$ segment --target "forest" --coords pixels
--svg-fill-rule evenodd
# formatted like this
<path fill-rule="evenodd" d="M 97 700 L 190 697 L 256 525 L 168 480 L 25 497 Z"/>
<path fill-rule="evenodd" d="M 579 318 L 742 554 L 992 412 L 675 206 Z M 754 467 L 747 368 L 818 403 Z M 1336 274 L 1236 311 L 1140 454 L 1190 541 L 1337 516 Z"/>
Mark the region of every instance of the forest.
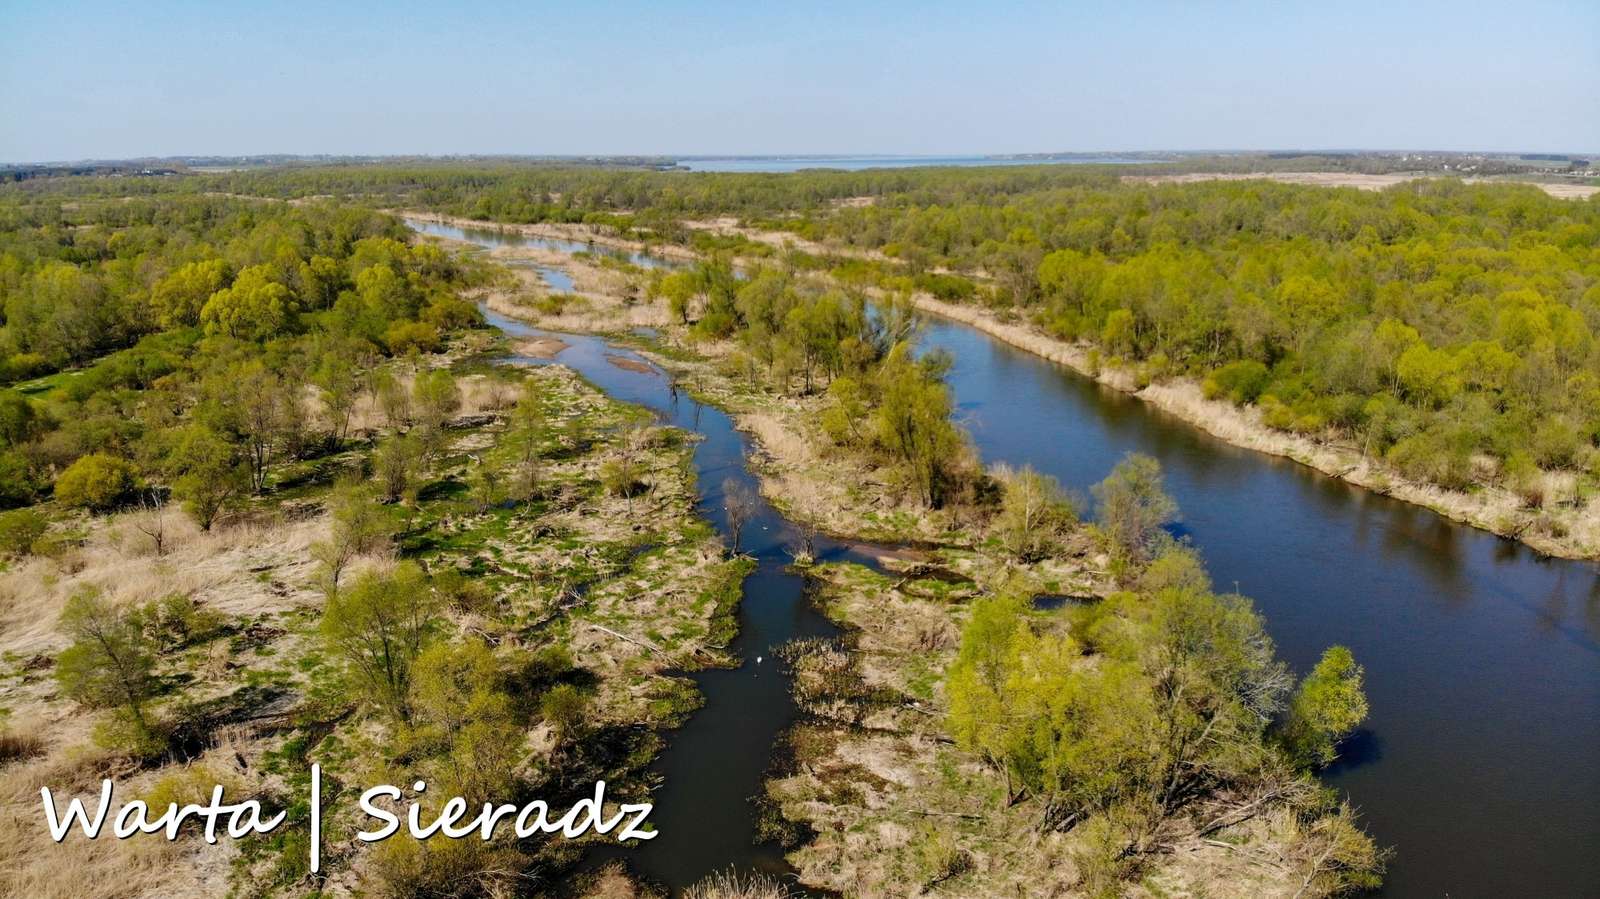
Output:
<path fill-rule="evenodd" d="M 1255 408 L 1267 428 L 1349 446 L 1412 481 L 1460 491 L 1490 485 L 1511 491 L 1528 510 L 1583 507 L 1600 482 L 1600 343 L 1600 200 L 1558 200 L 1526 185 L 1473 185 L 1424 179 L 1378 192 L 1256 182 L 1129 184 L 1104 167 L 1038 167 L 802 173 L 784 176 L 564 170 L 338 169 L 300 171 L 274 184 L 277 195 L 346 194 L 491 222 L 586 224 L 607 233 L 769 261 L 780 253 L 762 234 L 792 239 L 785 267 L 823 273 L 854 289 L 908 290 L 1018 318 L 1051 336 L 1092 346 L 1106 364 L 1130 367 L 1139 384 L 1193 378 L 1212 397 Z M 709 230 L 706 221 L 735 216 L 742 228 Z M 261 190 L 241 174 L 227 188 Z"/>
<path fill-rule="evenodd" d="M 1600 201 L 1558 200 L 1525 185 L 1470 185 L 1426 179 L 1378 192 L 1253 182 L 1158 185 L 1125 183 L 1108 167 L 1056 166 L 738 175 L 509 165 L 485 168 L 438 166 L 305 168 L 276 173 L 239 173 L 178 182 L 143 182 L 150 190 L 236 193 L 289 198 L 334 195 L 380 206 L 409 206 L 488 222 L 588 224 L 609 233 L 737 256 L 774 257 L 773 245 L 746 236 L 761 231 L 795 238 L 787 266 L 827 272 L 847 286 L 913 290 L 1019 317 L 1054 337 L 1092 344 L 1108 363 L 1133 366 L 1141 383 L 1193 377 L 1214 397 L 1257 408 L 1268 428 L 1350 444 L 1409 479 L 1457 490 L 1490 483 L 1514 491 L 1528 508 L 1583 504 L 1596 488 L 1600 425 Z M 16 332 L 36 326 L 8 312 L 9 365 L 19 377 L 41 363 Z M 74 195 L 114 189 L 104 178 L 39 184 L 38 196 Z M 735 216 L 750 230 L 719 236 L 694 225 L 719 216 Z"/>

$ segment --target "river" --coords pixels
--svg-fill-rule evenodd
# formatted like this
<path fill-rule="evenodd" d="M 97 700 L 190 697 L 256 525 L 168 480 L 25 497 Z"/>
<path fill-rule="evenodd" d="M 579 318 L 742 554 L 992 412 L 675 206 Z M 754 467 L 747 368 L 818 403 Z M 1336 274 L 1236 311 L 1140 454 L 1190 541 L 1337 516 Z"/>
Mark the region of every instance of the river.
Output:
<path fill-rule="evenodd" d="M 1372 715 L 1324 779 L 1350 797 L 1379 843 L 1397 849 L 1382 895 L 1397 897 L 1595 896 L 1600 893 L 1600 570 L 1594 563 L 1547 559 L 1520 545 L 1339 481 L 1287 460 L 1234 447 L 1141 402 L 960 324 L 935 320 L 924 333 L 924 346 L 948 349 L 956 361 L 948 379 L 962 420 L 986 462 L 1029 463 L 1084 493 L 1130 450 L 1158 457 L 1185 515 L 1181 530 L 1203 554 L 1219 588 L 1236 588 L 1255 599 L 1284 658 L 1302 674 L 1331 643 L 1348 644 L 1365 667 Z M 664 835 L 646 849 L 641 867 L 675 885 L 731 863 L 773 868 L 773 848 L 749 847 L 746 828 L 733 840 L 724 828 L 742 826 L 760 779 L 748 775 L 771 750 L 767 737 L 795 714 L 778 676 L 751 664 L 751 656 L 795 633 L 827 632 L 827 624 L 801 600 L 798 579 L 780 572 L 782 556 L 752 575 L 741 610 L 743 669 L 696 675 L 709 701 L 672 740 L 658 768 L 667 775 L 655 818 Z M 697 420 L 716 429 L 697 452 L 720 466 L 702 477 L 708 515 L 716 521 L 721 470 L 746 473 L 739 458 L 745 444 L 721 412 L 701 407 Z M 656 406 L 582 337 L 559 357 L 620 398 Z M 769 508 L 755 527 L 786 527 Z M 428 224 L 428 232 L 461 238 L 460 230 Z M 743 753 L 762 754 L 756 766 Z"/>

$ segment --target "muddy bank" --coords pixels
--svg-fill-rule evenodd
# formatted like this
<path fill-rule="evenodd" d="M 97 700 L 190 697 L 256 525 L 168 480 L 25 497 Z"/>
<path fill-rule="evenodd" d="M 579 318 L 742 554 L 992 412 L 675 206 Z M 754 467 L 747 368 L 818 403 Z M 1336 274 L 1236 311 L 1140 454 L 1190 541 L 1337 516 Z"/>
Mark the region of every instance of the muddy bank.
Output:
<path fill-rule="evenodd" d="M 1145 400 L 1157 408 L 1234 445 L 1289 459 L 1380 494 L 1425 507 L 1443 516 L 1524 543 L 1545 554 L 1564 558 L 1589 559 L 1600 557 L 1600 512 L 1592 501 L 1574 510 L 1531 512 L 1523 509 L 1516 495 L 1502 488 L 1485 486 L 1473 492 L 1454 491 L 1406 479 L 1387 466 L 1364 457 L 1356 448 L 1321 442 L 1266 427 L 1255 408 L 1239 408 L 1226 401 L 1205 399 L 1198 384 L 1189 379 L 1175 379 L 1138 388 L 1132 370 L 1092 364 L 1090 347 L 1052 338 L 1025 323 L 1003 321 L 987 310 L 941 302 L 924 294 L 915 298 L 919 309 L 969 326 L 1013 346 L 1072 369 L 1103 384 Z"/>

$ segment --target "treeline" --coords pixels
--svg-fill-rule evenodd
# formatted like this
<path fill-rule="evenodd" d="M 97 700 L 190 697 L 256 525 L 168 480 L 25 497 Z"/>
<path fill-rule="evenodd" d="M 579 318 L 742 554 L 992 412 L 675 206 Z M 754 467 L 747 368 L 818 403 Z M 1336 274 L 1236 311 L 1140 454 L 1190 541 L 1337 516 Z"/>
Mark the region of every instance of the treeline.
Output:
<path fill-rule="evenodd" d="M 795 254 L 791 262 L 825 270 L 851 286 L 910 286 L 952 302 L 978 301 L 1019 312 L 1059 338 L 1090 341 L 1109 358 L 1136 365 L 1142 379 L 1188 376 L 1204 381 L 1208 395 L 1260 406 L 1269 427 L 1349 441 L 1412 478 L 1456 489 L 1494 482 L 1517 491 L 1528 506 L 1580 500 L 1600 482 L 1600 345 L 1600 202 L 1557 200 L 1532 187 L 1425 180 L 1378 192 L 1252 182 L 1153 185 L 1120 183 L 1122 169 L 1058 166 L 742 174 L 441 165 L 424 167 L 333 167 L 231 176 L 210 188 L 280 196 L 328 193 L 505 222 L 586 222 L 636 237 L 759 256 L 771 251 L 748 241 L 709 238 L 680 225 L 685 219 L 724 214 L 847 250 L 833 259 Z"/>
<path fill-rule="evenodd" d="M 384 356 L 439 349 L 447 332 L 478 323 L 478 312 L 454 293 L 473 276 L 435 246 L 409 246 L 403 226 L 390 218 L 359 210 L 201 198 L 146 199 L 49 209 L 6 197 L 0 208 L 0 372 L 14 386 L 0 389 L 0 505 L 26 505 L 52 493 L 65 504 L 103 510 L 132 500 L 147 477 L 173 490 L 207 528 L 229 501 L 265 488 L 268 464 L 279 459 L 306 458 L 336 447 L 347 435 L 358 398 L 377 391 L 372 364 Z"/>
<path fill-rule="evenodd" d="M 881 251 L 918 271 L 942 266 L 966 271 L 989 285 L 976 293 L 993 306 L 1018 310 L 1058 337 L 1092 341 L 1108 356 L 1138 364 L 1146 380 L 1184 374 L 1205 380 L 1207 394 L 1260 405 L 1268 425 L 1305 434 L 1344 436 L 1412 477 L 1454 488 L 1498 478 L 1536 506 L 1547 501 L 1539 469 L 1565 469 L 1600 477 L 1600 344 L 1600 203 L 1555 200 L 1532 188 L 1421 182 L 1379 193 L 1248 183 L 1079 189 L 1028 196 L 1003 205 L 925 206 L 910 203 L 844 208 L 793 226 L 803 236 Z"/>

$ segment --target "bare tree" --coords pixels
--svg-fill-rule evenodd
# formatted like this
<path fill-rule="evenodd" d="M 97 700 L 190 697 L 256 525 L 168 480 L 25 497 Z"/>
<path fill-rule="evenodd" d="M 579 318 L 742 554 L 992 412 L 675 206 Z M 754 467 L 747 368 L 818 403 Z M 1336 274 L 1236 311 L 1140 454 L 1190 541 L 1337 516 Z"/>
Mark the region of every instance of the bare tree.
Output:
<path fill-rule="evenodd" d="M 757 508 L 757 500 L 752 490 L 743 482 L 731 477 L 723 481 L 723 507 L 725 514 L 726 524 L 732 544 L 732 551 L 737 555 L 740 551 L 741 536 L 744 528 L 754 516 Z"/>
<path fill-rule="evenodd" d="M 166 548 L 165 534 L 166 526 L 166 502 L 161 495 L 146 490 L 140 497 L 140 511 L 134 522 L 135 528 L 152 540 L 155 553 L 158 557 L 163 556 Z"/>

